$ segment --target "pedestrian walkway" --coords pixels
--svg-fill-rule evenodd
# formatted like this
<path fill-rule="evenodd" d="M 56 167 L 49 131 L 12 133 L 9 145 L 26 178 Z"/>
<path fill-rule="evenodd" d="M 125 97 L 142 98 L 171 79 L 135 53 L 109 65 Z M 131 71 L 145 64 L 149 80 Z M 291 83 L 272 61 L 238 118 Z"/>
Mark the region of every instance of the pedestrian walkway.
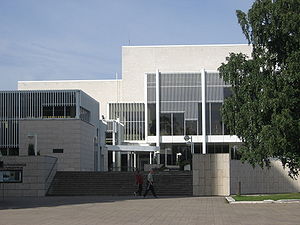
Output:
<path fill-rule="evenodd" d="M 252 224 L 267 225 L 273 225 L 277 224 L 288 225 L 300 225 L 300 204 L 295 203 L 281 204 L 246 204 L 230 205 L 221 197 L 174 197 L 154 198 L 150 197 L 145 199 L 137 197 L 102 197 L 93 196 L 91 197 L 54 197 L 32 198 L 13 198 L 0 200 L 0 225 L 53 225 L 57 224 L 62 225 L 81 225 L 85 224 L 92 225 L 171 225 L 192 225 L 197 224 L 212 225 L 248 225 Z"/>

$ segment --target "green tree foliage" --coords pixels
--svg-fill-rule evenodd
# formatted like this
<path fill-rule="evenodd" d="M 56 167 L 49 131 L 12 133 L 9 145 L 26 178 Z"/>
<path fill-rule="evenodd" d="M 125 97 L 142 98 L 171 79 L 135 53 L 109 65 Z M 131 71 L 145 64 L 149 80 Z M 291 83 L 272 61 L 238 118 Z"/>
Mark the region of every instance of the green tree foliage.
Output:
<path fill-rule="evenodd" d="M 269 159 L 274 157 L 280 159 L 284 167 L 288 167 L 290 176 L 294 178 L 298 176 L 300 165 L 300 0 L 256 0 L 248 12 L 237 11 L 238 21 L 246 38 L 253 48 L 251 57 L 241 54 L 231 54 L 219 69 L 221 76 L 226 82 L 232 85 L 233 95 L 226 100 L 222 109 L 223 119 L 232 134 L 236 134 L 244 143 L 241 149 L 242 159 L 254 165 L 258 164 L 262 167 L 271 165 Z"/>

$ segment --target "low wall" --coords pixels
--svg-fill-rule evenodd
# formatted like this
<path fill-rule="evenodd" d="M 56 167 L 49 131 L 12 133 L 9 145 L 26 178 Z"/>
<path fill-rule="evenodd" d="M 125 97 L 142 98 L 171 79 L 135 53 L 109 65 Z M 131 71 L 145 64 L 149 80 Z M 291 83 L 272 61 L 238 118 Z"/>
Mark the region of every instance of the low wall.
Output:
<path fill-rule="evenodd" d="M 229 195 L 230 189 L 229 191 L 230 177 L 230 168 L 229 170 L 230 161 L 229 154 L 208 154 L 204 155 L 200 154 L 193 154 L 193 196 L 206 196 L 217 195 L 224 196 Z"/>
<path fill-rule="evenodd" d="M 4 156 L 0 157 L 0 161 L 4 161 L 4 169 L 9 170 L 15 168 L 19 168 L 23 171 L 22 174 L 22 183 L 0 183 L 0 197 L 3 193 L 5 197 L 31 196 L 45 196 L 49 186 L 56 172 L 56 165 L 57 158 L 49 156 Z"/>
<path fill-rule="evenodd" d="M 257 165 L 254 169 L 249 163 L 243 163 L 238 160 L 231 160 L 230 165 L 230 194 L 238 194 L 239 182 L 241 182 L 241 194 L 277 193 L 300 192 L 300 179 L 294 180 L 289 177 L 287 173 L 288 169 L 283 169 L 281 162 L 277 160 L 271 161 L 271 169 L 262 169 Z"/>

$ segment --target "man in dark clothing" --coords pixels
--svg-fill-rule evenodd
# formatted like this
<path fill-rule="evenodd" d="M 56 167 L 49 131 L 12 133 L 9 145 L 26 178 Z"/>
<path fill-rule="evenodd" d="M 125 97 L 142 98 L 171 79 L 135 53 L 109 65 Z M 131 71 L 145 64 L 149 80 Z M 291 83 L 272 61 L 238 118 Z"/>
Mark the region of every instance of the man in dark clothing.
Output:
<path fill-rule="evenodd" d="M 147 177 L 147 185 L 146 190 L 144 194 L 144 197 L 146 197 L 146 196 L 149 191 L 150 189 L 152 193 L 155 198 L 157 198 L 157 196 L 154 189 L 153 182 L 154 184 L 153 175 L 154 171 L 155 170 L 151 169 Z"/>
<path fill-rule="evenodd" d="M 140 196 L 142 195 L 143 181 L 143 175 L 139 172 L 141 171 L 137 170 L 135 176 L 135 182 L 138 187 L 137 191 L 135 192 L 134 193 L 135 197 L 138 192 L 139 197 Z"/>

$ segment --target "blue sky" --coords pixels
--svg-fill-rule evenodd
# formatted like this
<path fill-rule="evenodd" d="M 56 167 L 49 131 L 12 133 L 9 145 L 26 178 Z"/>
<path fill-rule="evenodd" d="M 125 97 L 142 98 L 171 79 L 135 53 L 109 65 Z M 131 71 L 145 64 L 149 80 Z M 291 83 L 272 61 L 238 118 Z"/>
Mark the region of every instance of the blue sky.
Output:
<path fill-rule="evenodd" d="M 72 79 L 113 79 L 116 72 L 121 75 L 121 45 L 135 45 L 214 44 L 247 43 L 237 22 L 235 14 L 236 9 L 247 11 L 251 6 L 254 0 L 120 0 L 4 0 L 0 0 L 0 90 L 8 90 L 17 89 L 17 80 L 49 80 Z"/>

